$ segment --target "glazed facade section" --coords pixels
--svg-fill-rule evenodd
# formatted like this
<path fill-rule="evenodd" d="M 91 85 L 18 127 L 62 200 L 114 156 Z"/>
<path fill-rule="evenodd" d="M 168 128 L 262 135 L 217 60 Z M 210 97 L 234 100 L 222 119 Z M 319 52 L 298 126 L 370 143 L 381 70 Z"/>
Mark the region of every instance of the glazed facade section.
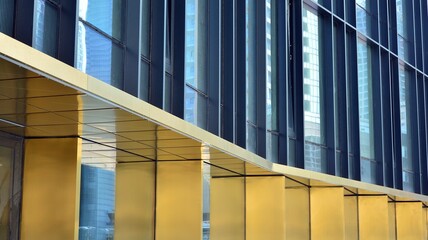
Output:
<path fill-rule="evenodd" d="M 263 157 L 273 162 L 424 194 L 428 194 L 426 111 L 428 49 L 424 41 L 428 35 L 428 28 L 425 23 L 428 19 L 427 2 L 422 0 L 372 1 L 290 1 L 278 0 L 258 1 L 254 0 L 230 1 L 213 0 L 195 1 L 166 1 L 84 0 L 77 1 L 39 0 L 26 5 L 10 0 L 2 1 L 0 27 L 1 31 L 95 77 Z"/>
<path fill-rule="evenodd" d="M 372 179 L 387 175 L 378 174 L 378 118 L 379 97 L 375 46 L 366 38 L 357 38 L 357 33 L 344 45 L 339 44 L 344 34 L 329 32 L 331 23 L 323 19 L 326 9 L 311 2 L 305 3 L 288 17 L 273 9 L 283 9 L 285 2 L 269 1 L 222 2 L 233 8 L 218 8 L 223 11 L 232 10 L 232 20 L 240 23 L 231 27 L 234 38 L 244 37 L 239 45 L 232 37 L 232 45 L 220 45 L 233 48 L 221 53 L 232 53 L 232 58 L 221 59 L 234 73 L 228 81 L 205 81 L 201 78 L 209 69 L 201 69 L 200 59 L 206 57 L 206 66 L 210 66 L 212 39 L 207 35 L 210 31 L 191 21 L 210 21 L 209 15 L 198 14 L 199 9 L 209 9 L 211 1 L 188 1 L 185 6 L 173 2 L 151 1 L 151 8 L 161 7 L 166 13 L 184 11 L 190 23 L 184 23 L 186 48 L 177 48 L 180 22 L 172 15 L 159 27 L 153 19 L 162 15 L 138 19 L 145 23 L 131 28 L 155 34 L 156 30 L 174 29 L 173 34 L 165 34 L 164 42 L 153 42 L 143 51 L 142 45 L 148 40 L 126 35 L 126 27 L 116 19 L 127 18 L 130 25 L 148 2 L 81 2 L 77 5 L 71 2 L 37 1 L 35 6 L 37 10 L 37 30 L 26 36 L 38 43 L 35 49 L 0 32 L 0 239 L 158 239 L 279 239 L 426 239 L 428 196 L 349 179 L 319 172 L 347 174 L 352 173 L 351 177 L 377 183 Z M 423 95 L 425 89 L 415 88 L 410 68 L 399 67 L 395 76 L 398 80 L 392 100 L 400 105 L 400 111 L 386 111 L 383 97 L 380 102 L 381 111 L 392 112 L 399 127 L 392 137 L 380 141 L 401 139 L 398 152 L 403 160 L 399 173 L 413 174 L 424 169 L 411 164 L 420 159 L 413 149 L 416 142 L 420 151 L 421 134 L 413 129 L 425 119 L 419 115 L 414 126 L 414 100 Z M 232 98 L 219 109 L 232 110 L 226 105 L 232 103 L 234 130 L 222 133 L 232 134 L 237 142 L 242 141 L 248 150 L 202 129 L 210 127 L 210 118 L 212 90 L 216 85 L 222 94 L 218 98 Z M 329 161 L 332 150 L 325 147 L 332 143 L 361 153 L 357 162 Z M 280 42 L 301 36 L 301 62 L 296 54 Z M 276 25 L 293 26 L 294 14 L 301 14 L 301 29 L 289 36 Z M 56 32 L 63 37 L 70 33 L 67 24 L 75 26 L 77 51 L 69 46 L 71 38 L 53 38 L 47 33 Z M 287 131 L 299 136 L 284 142 L 290 147 L 283 147 L 281 130 L 285 122 L 288 126 Z M 181 119 L 164 110 L 173 110 L 179 105 L 188 106 Z M 153 78 L 159 55 L 164 57 L 161 78 Z M 97 75 L 98 79 L 64 63 L 64 59 L 79 62 L 80 69 Z M 70 12 L 78 14 L 72 21 L 59 17 L 60 28 L 51 20 Z M 22 31 L 34 25 L 24 25 L 11 28 L 17 38 L 22 37 Z M 332 50 L 333 63 L 346 65 L 342 68 L 331 68 L 326 50 Z M 308 169 L 296 168 L 271 162 L 276 156 L 292 166 L 302 166 Z M 352 47 L 358 62 L 351 62 L 345 53 Z M 147 103 L 161 98 L 163 110 Z M 175 81 L 180 74 L 187 77 L 182 86 Z M 338 44 L 324 41 L 320 36 L 331 36 Z M 128 43 L 138 45 L 139 52 L 131 52 Z M 14 14 L 16 24 L 22 23 L 23 15 Z M 355 77 L 354 82 L 340 77 L 340 73 Z M 222 84 L 232 84 L 232 92 L 224 93 L 229 88 L 221 88 Z M 137 92 L 142 100 L 119 89 Z M 223 79 L 227 71 L 211 71 Z M 145 76 L 141 66 L 148 67 L 149 80 Z M 125 14 L 116 11 L 119 6 L 130 11 Z M 404 189 L 418 191 L 411 182 Z M 423 106 L 417 101 L 417 114 L 423 111 Z M 95 12 L 109 15 L 107 19 L 99 18 Z M 247 17 L 235 18 L 237 12 L 245 13 Z M 183 93 L 184 103 L 173 93 Z M 161 89 L 161 95 L 153 95 L 153 89 Z M 55 42 L 69 47 L 53 48 Z M 280 53 L 284 50 L 290 50 L 291 57 Z M 260 156 L 263 148 L 269 161 Z M 180 85 L 188 90 L 175 92 Z M 293 64 L 293 60 L 302 64 L 300 68 Z M 139 84 L 130 87 L 133 78 Z M 355 156 L 346 152 L 346 156 L 355 160 Z M 124 75 L 138 73 L 138 78 Z M 157 79 L 165 80 L 159 88 Z M 385 168 L 382 173 L 396 172 Z M 105 3 L 105 9 L 94 5 Z M 259 35 L 260 29 L 265 29 L 266 34 Z M 49 55 L 58 56 L 63 62 L 59 61 Z M 15 4 L 16 12 L 23 6 Z M 144 80 L 154 88 L 144 86 Z M 136 66 L 139 72 L 129 71 Z M 243 136 L 234 131 L 243 131 Z M 370 168 L 369 175 L 363 173 Z"/>

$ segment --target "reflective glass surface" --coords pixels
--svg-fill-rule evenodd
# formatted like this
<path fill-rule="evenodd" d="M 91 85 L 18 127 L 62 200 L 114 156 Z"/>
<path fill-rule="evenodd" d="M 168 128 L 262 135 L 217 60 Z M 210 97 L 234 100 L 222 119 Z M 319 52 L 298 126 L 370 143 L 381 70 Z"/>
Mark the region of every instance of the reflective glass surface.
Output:
<path fill-rule="evenodd" d="M 99 33 L 81 22 L 78 23 L 78 33 L 77 68 L 82 71 L 116 87 L 121 87 L 123 80 L 123 51 L 121 47 L 115 44 L 109 39 Z"/>
<path fill-rule="evenodd" d="M 411 114 L 409 105 L 410 95 L 410 73 L 403 67 L 405 66 L 400 65 L 399 70 L 399 84 L 400 114 L 401 136 L 402 165 L 403 171 L 403 186 L 404 190 L 409 191 L 414 191 L 413 180 L 412 178 L 414 169 L 413 168 L 413 161 L 412 157 L 411 148 L 412 141 L 410 120 Z"/>
<path fill-rule="evenodd" d="M 277 131 L 278 128 L 277 123 L 277 78 L 276 55 L 277 49 L 276 44 L 277 46 L 277 34 L 275 26 L 276 26 L 276 0 L 266 0 L 266 127 L 268 131 Z M 278 161 L 277 152 L 278 148 L 277 141 L 271 141 L 276 138 L 273 138 L 268 132 L 266 142 L 266 158 L 271 161 L 276 162 Z"/>
<path fill-rule="evenodd" d="M 374 141 L 373 118 L 372 84 L 371 58 L 370 53 L 370 48 L 368 44 L 362 40 L 358 40 L 357 47 L 358 87 L 359 124 L 360 143 L 361 165 L 361 177 L 363 181 L 375 183 L 376 179 L 371 172 L 375 171 L 376 163 L 371 164 L 370 161 L 375 161 L 374 150 Z"/>
<path fill-rule="evenodd" d="M 409 22 L 409 16 L 412 16 L 411 2 L 407 0 L 396 0 L 396 15 L 397 33 L 398 53 L 399 57 L 409 62 L 409 56 L 411 49 L 411 45 L 410 41 L 412 32 L 411 30 L 412 26 L 411 22 Z"/>
<path fill-rule="evenodd" d="M 4 33 L 10 36 L 12 36 L 13 32 L 14 20 L 15 4 L 15 0 L 0 0 L 0 32 Z"/>
<path fill-rule="evenodd" d="M 369 1 L 363 0 L 357 0 L 356 3 L 356 25 L 358 30 L 363 33 L 367 35 L 371 34 L 370 33 L 370 25 L 371 21 L 370 20 L 370 16 Z"/>
<path fill-rule="evenodd" d="M 256 106 L 257 102 L 256 85 L 256 38 L 256 4 L 255 0 L 246 0 L 246 120 L 256 125 Z M 246 142 L 250 145 L 251 143 Z"/>
<path fill-rule="evenodd" d="M 319 30 L 319 19 L 317 15 L 305 7 L 303 10 L 303 16 L 302 20 L 303 26 L 303 83 L 304 113 L 305 160 L 305 168 L 310 170 L 319 171 L 323 171 L 321 160 L 321 146 L 322 142 L 321 129 L 321 113 L 320 109 L 321 105 L 321 92 L 320 69 Z"/>
<path fill-rule="evenodd" d="M 121 40 L 122 30 L 122 7 L 126 5 L 120 0 L 79 0 L 79 17 L 88 22 L 97 28 L 98 28 L 107 34 L 117 39 Z"/>
<path fill-rule="evenodd" d="M 33 44 L 35 48 L 51 56 L 56 57 L 57 53 L 58 43 L 58 28 L 59 18 L 58 7 L 54 5 L 48 1 L 42 0 L 37 0 L 35 4 L 36 5 L 35 20 L 35 27 Z"/>
<path fill-rule="evenodd" d="M 115 201 L 115 173 L 114 164 L 94 163 L 83 163 L 81 167 L 81 189 L 80 210 L 79 233 L 79 240 L 112 240 L 114 235 L 114 223 Z"/>
<path fill-rule="evenodd" d="M 149 59 L 150 55 L 150 4 L 150 0 L 142 0 L 141 15 L 141 54 Z"/>
<path fill-rule="evenodd" d="M 9 240 L 10 225 L 9 227 L 10 212 L 11 186 L 12 180 L 12 176 L 13 176 L 11 171 L 12 167 L 12 162 L 14 158 L 14 149 L 8 147 L 0 146 L 0 240 Z"/>
<path fill-rule="evenodd" d="M 206 128 L 206 115 L 207 101 L 206 97 L 200 94 L 196 91 L 188 86 L 186 86 L 185 89 L 185 120 L 194 124 L 202 128 Z"/>

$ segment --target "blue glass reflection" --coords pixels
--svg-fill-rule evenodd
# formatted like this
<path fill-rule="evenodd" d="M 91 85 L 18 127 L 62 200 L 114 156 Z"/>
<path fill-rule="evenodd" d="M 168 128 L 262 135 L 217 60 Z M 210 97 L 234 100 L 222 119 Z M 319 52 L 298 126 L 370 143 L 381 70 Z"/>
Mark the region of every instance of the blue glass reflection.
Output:
<path fill-rule="evenodd" d="M 79 17 L 95 26 L 103 31 L 109 35 L 117 39 L 121 40 L 121 30 L 122 20 L 121 22 L 122 14 L 122 0 L 79 0 Z"/>
<path fill-rule="evenodd" d="M 77 64 L 77 68 L 82 71 L 116 87 L 121 87 L 123 78 L 123 63 L 122 48 L 112 43 L 111 40 L 103 36 L 91 28 L 79 22 L 78 32 L 79 30 L 78 39 Z"/>
<path fill-rule="evenodd" d="M 81 172 L 81 188 L 80 213 L 79 240 L 112 240 L 114 235 L 114 221 L 115 199 L 115 171 L 108 169 L 86 165 L 82 165 Z"/>

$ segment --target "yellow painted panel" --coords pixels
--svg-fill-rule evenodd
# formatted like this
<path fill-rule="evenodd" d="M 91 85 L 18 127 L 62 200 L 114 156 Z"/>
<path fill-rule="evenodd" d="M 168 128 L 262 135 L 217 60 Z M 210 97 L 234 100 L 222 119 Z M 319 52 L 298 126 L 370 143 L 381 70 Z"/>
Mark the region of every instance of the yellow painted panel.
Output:
<path fill-rule="evenodd" d="M 310 191 L 311 217 L 311 239 L 329 239 L 327 240 L 341 239 L 345 239 L 345 228 L 344 205 L 344 190 L 340 187 L 319 187 L 315 188 L 313 187 Z"/>
<path fill-rule="evenodd" d="M 246 240 L 258 240 L 262 239 L 277 240 L 275 239 L 282 240 L 285 238 L 285 177 L 246 177 Z"/>
<path fill-rule="evenodd" d="M 156 240 L 178 240 L 201 239 L 202 235 L 202 161 L 174 161 L 170 162 L 157 162 L 157 174 L 156 223 Z"/>
<path fill-rule="evenodd" d="M 355 196 L 345 196 L 344 198 L 345 210 L 344 208 L 345 214 L 345 235 L 347 240 L 357 240 L 359 239 L 358 230 L 358 210 L 357 197 Z"/>
<path fill-rule="evenodd" d="M 395 215 L 396 217 L 395 207 L 395 203 L 393 202 L 389 202 L 388 205 L 389 214 L 388 212 L 389 220 L 389 239 L 394 240 L 396 239 L 396 220 Z"/>
<path fill-rule="evenodd" d="M 422 213 L 422 227 L 423 235 L 423 239 L 428 239 L 428 227 L 427 229 L 428 225 L 427 218 L 428 217 L 427 213 L 427 209 L 428 208 L 424 207 Z"/>
<path fill-rule="evenodd" d="M 115 239 L 140 240 L 154 240 L 154 219 L 155 197 L 155 162 L 142 162 L 140 163 L 136 163 L 116 164 L 116 199 L 115 222 Z"/>
<path fill-rule="evenodd" d="M 81 139 L 75 138 L 63 138 L 59 139 L 30 139 L 25 141 L 25 155 L 23 176 L 23 198 L 22 207 L 21 240 L 39 240 L 78 239 L 79 215 L 80 191 L 80 179 L 81 167 L 80 163 Z"/>
<path fill-rule="evenodd" d="M 418 202 L 396 202 L 396 215 L 397 235 L 397 239 L 404 239 L 408 240 L 417 239 L 423 239 L 422 222 L 422 203 Z"/>
<path fill-rule="evenodd" d="M 299 240 L 310 239 L 310 226 L 309 193 L 309 189 L 305 187 L 300 187 L 298 188 L 285 188 L 285 204 L 286 208 L 285 210 L 286 216 L 285 220 L 286 232 L 286 240 Z"/>
<path fill-rule="evenodd" d="M 359 222 L 359 236 L 361 240 L 371 239 L 375 240 L 382 239 L 389 239 L 389 230 L 388 207 L 388 200 L 387 196 L 358 196 L 358 210 L 359 214 L 358 218 Z"/>
<path fill-rule="evenodd" d="M 229 177 L 227 178 L 211 178 L 210 183 L 210 240 L 245 240 L 245 204 L 244 181 L 244 177 Z"/>

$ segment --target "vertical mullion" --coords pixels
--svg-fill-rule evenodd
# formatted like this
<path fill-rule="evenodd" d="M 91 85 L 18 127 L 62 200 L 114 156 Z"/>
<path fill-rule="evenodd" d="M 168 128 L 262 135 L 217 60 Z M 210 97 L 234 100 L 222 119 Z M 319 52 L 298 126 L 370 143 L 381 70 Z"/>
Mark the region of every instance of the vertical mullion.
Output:
<path fill-rule="evenodd" d="M 326 154 L 324 159 L 320 160 L 325 162 L 327 174 L 335 175 L 335 170 L 336 168 L 334 158 L 335 160 L 335 131 L 334 106 L 334 87 L 333 64 L 326 64 L 333 62 L 333 44 L 332 18 L 330 14 L 321 14 L 321 26 L 322 34 L 320 35 L 321 41 L 321 63 L 320 67 L 322 72 L 321 83 L 323 87 L 321 94 L 322 98 L 321 103 L 321 115 L 323 111 L 325 116 L 321 116 L 321 122 L 325 122 L 321 126 L 321 137 L 324 136 L 325 138 Z"/>
<path fill-rule="evenodd" d="M 338 114 L 337 124 L 338 128 L 336 129 L 338 136 L 336 146 L 340 152 L 339 159 L 336 159 L 337 162 L 340 162 L 341 166 L 340 172 L 340 176 L 345 177 L 349 177 L 348 170 L 348 136 L 347 131 L 348 127 L 347 120 L 347 107 L 346 100 L 347 96 L 346 91 L 347 87 L 346 80 L 346 61 L 345 48 L 346 44 L 345 37 L 345 25 L 338 25 L 336 35 L 335 41 L 336 55 L 336 61 L 335 65 L 336 69 L 335 73 L 336 75 L 337 99 L 336 99 L 338 108 L 337 111 L 338 111 L 337 116 Z"/>
<path fill-rule="evenodd" d="M 402 166 L 402 156 L 401 147 L 402 149 L 401 140 L 401 129 L 400 124 L 401 126 L 400 113 L 399 85 L 398 66 L 398 61 L 395 56 L 391 56 L 390 59 L 391 63 L 390 67 L 391 73 L 391 87 L 392 91 L 391 93 L 392 97 L 392 101 L 393 107 L 392 106 L 393 114 L 393 135 L 394 143 L 393 147 L 394 151 L 394 157 L 395 169 L 394 173 L 395 179 L 395 188 L 399 189 L 403 189 Z"/>
<path fill-rule="evenodd" d="M 163 108 L 164 93 L 165 69 L 165 46 L 166 16 L 167 12 L 166 5 L 167 0 L 155 0 L 151 2 L 151 47 L 150 49 L 152 65 L 151 63 L 150 75 L 149 102 L 155 106 L 159 108 Z"/>
<path fill-rule="evenodd" d="M 420 193 L 420 180 L 419 149 L 419 137 L 418 137 L 421 132 L 418 125 L 418 117 L 419 113 L 418 108 L 418 95 L 417 86 L 418 88 L 417 80 L 416 71 L 412 69 L 411 72 L 411 77 L 409 80 L 408 78 L 410 90 L 408 94 L 410 98 L 409 106 L 406 105 L 406 107 L 410 108 L 410 117 L 411 139 L 412 137 L 411 146 L 411 160 L 413 165 L 414 181 L 414 190 L 416 193 Z"/>
<path fill-rule="evenodd" d="M 234 78 L 236 83 L 235 88 L 234 94 L 236 103 L 235 110 L 236 117 L 235 122 L 235 143 L 240 146 L 244 148 L 246 147 L 246 137 L 247 135 L 246 130 L 247 126 L 246 115 L 246 0 L 235 0 L 236 2 L 234 14 L 234 20 L 236 25 L 234 39 L 235 49 L 234 47 L 235 57 L 235 67 Z"/>
<path fill-rule="evenodd" d="M 257 112 L 256 110 L 257 118 L 257 151 L 256 149 L 257 154 L 263 157 L 266 157 L 266 0 L 261 1 L 256 1 L 256 54 L 257 58 L 256 63 L 256 73 L 257 77 L 256 80 L 257 91 L 256 95 L 257 103 Z"/>
<path fill-rule="evenodd" d="M 418 130 L 419 145 L 418 143 L 419 156 L 417 160 L 418 164 L 419 171 L 416 172 L 419 177 L 419 183 L 420 187 L 418 189 L 420 194 L 426 194 L 426 178 L 427 174 L 426 169 L 427 160 L 426 145 L 426 139 L 425 116 L 425 107 L 424 84 L 424 80 L 423 76 L 418 74 L 417 79 L 417 90 L 418 112 L 418 122 L 419 132 Z"/>
<path fill-rule="evenodd" d="M 278 49 L 277 75 L 278 85 L 278 107 L 278 127 L 279 131 L 278 142 L 278 162 L 281 164 L 287 164 L 287 156 L 288 152 L 287 145 L 287 107 L 288 109 L 287 100 L 288 91 L 287 93 L 288 70 L 289 68 L 288 59 L 288 46 L 289 44 L 286 35 L 289 30 L 291 30 L 286 27 L 288 2 L 287 0 L 277 0 L 277 15 Z"/>
<path fill-rule="evenodd" d="M 219 95 L 220 85 L 220 74 L 221 70 L 220 68 L 221 64 L 220 59 L 220 49 L 221 34 L 220 30 L 221 22 L 221 10 L 220 8 L 221 0 L 209 0 L 208 19 L 208 77 L 207 75 L 208 83 L 208 100 L 207 119 L 208 121 L 207 130 L 214 134 L 219 135 L 219 115 L 220 99 Z"/>
<path fill-rule="evenodd" d="M 294 27 L 292 31 L 292 47 L 291 66 L 292 72 L 291 74 L 294 87 L 291 91 L 293 91 L 294 95 L 294 118 L 295 136 L 296 140 L 295 145 L 295 166 L 300 168 L 304 168 L 304 119 L 303 96 L 303 60 L 302 56 L 303 52 L 302 37 L 302 10 L 303 6 L 302 1 L 292 1 L 290 7 L 291 5 L 291 11 L 290 9 L 292 23 L 289 25 Z"/>
<path fill-rule="evenodd" d="M 141 34 L 139 34 L 141 27 L 140 15 L 141 5 L 140 1 L 129 1 L 126 6 L 125 13 L 126 11 L 125 20 L 125 31 L 124 44 L 126 47 L 124 50 L 124 77 L 123 90 L 128 93 L 134 96 L 138 97 L 139 83 L 139 77 L 140 55 L 140 40 Z"/>
<path fill-rule="evenodd" d="M 358 94 L 358 91 L 357 62 L 352 60 L 357 59 L 357 40 L 356 33 L 354 29 L 348 29 L 347 36 L 347 55 L 346 59 L 348 59 L 347 68 L 347 75 L 348 105 L 351 107 L 348 113 L 349 120 L 348 129 L 348 138 L 350 141 L 349 145 L 349 149 L 353 156 L 352 158 L 348 158 L 349 169 L 349 178 L 356 180 L 361 180 L 360 153 L 360 147 L 359 124 Z"/>
<path fill-rule="evenodd" d="M 234 142 L 235 122 L 235 105 L 234 101 L 235 95 L 234 88 L 235 74 L 234 76 L 235 56 L 235 50 L 234 43 L 235 39 L 234 35 L 235 27 L 235 22 L 234 18 L 235 14 L 235 0 L 222 0 L 222 34 L 221 32 L 222 40 L 222 69 L 221 73 L 222 82 L 221 86 L 222 110 L 221 114 L 222 122 L 221 137 L 231 142 Z"/>
<path fill-rule="evenodd" d="M 376 177 L 375 182 L 378 184 L 383 184 L 383 153 L 382 149 L 383 143 L 382 131 L 383 127 L 382 114 L 382 87 L 381 76 L 380 51 L 379 47 L 377 45 L 371 47 L 371 59 L 372 67 L 371 65 L 372 73 L 372 88 L 373 120 L 374 142 L 374 150 L 376 165 Z"/>
<path fill-rule="evenodd" d="M 383 146 L 383 167 L 384 171 L 383 176 L 384 176 L 383 185 L 389 187 L 394 187 L 394 177 L 393 150 L 393 140 L 392 138 L 393 134 L 392 129 L 393 125 L 391 120 L 393 119 L 392 115 L 391 106 L 391 86 L 389 64 L 389 54 L 385 51 L 381 50 L 381 78 L 382 82 L 381 86 L 382 98 L 382 128 L 383 140 L 382 138 Z"/>
<path fill-rule="evenodd" d="M 172 29 L 174 38 L 172 43 L 173 59 L 172 58 L 174 69 L 173 68 L 172 86 L 172 114 L 183 119 L 184 115 L 184 101 L 185 75 L 184 71 L 185 67 L 185 1 L 174 1 L 174 5 L 171 10 L 174 24 Z M 151 0 L 154 1 L 160 1 L 158 0 Z"/>

